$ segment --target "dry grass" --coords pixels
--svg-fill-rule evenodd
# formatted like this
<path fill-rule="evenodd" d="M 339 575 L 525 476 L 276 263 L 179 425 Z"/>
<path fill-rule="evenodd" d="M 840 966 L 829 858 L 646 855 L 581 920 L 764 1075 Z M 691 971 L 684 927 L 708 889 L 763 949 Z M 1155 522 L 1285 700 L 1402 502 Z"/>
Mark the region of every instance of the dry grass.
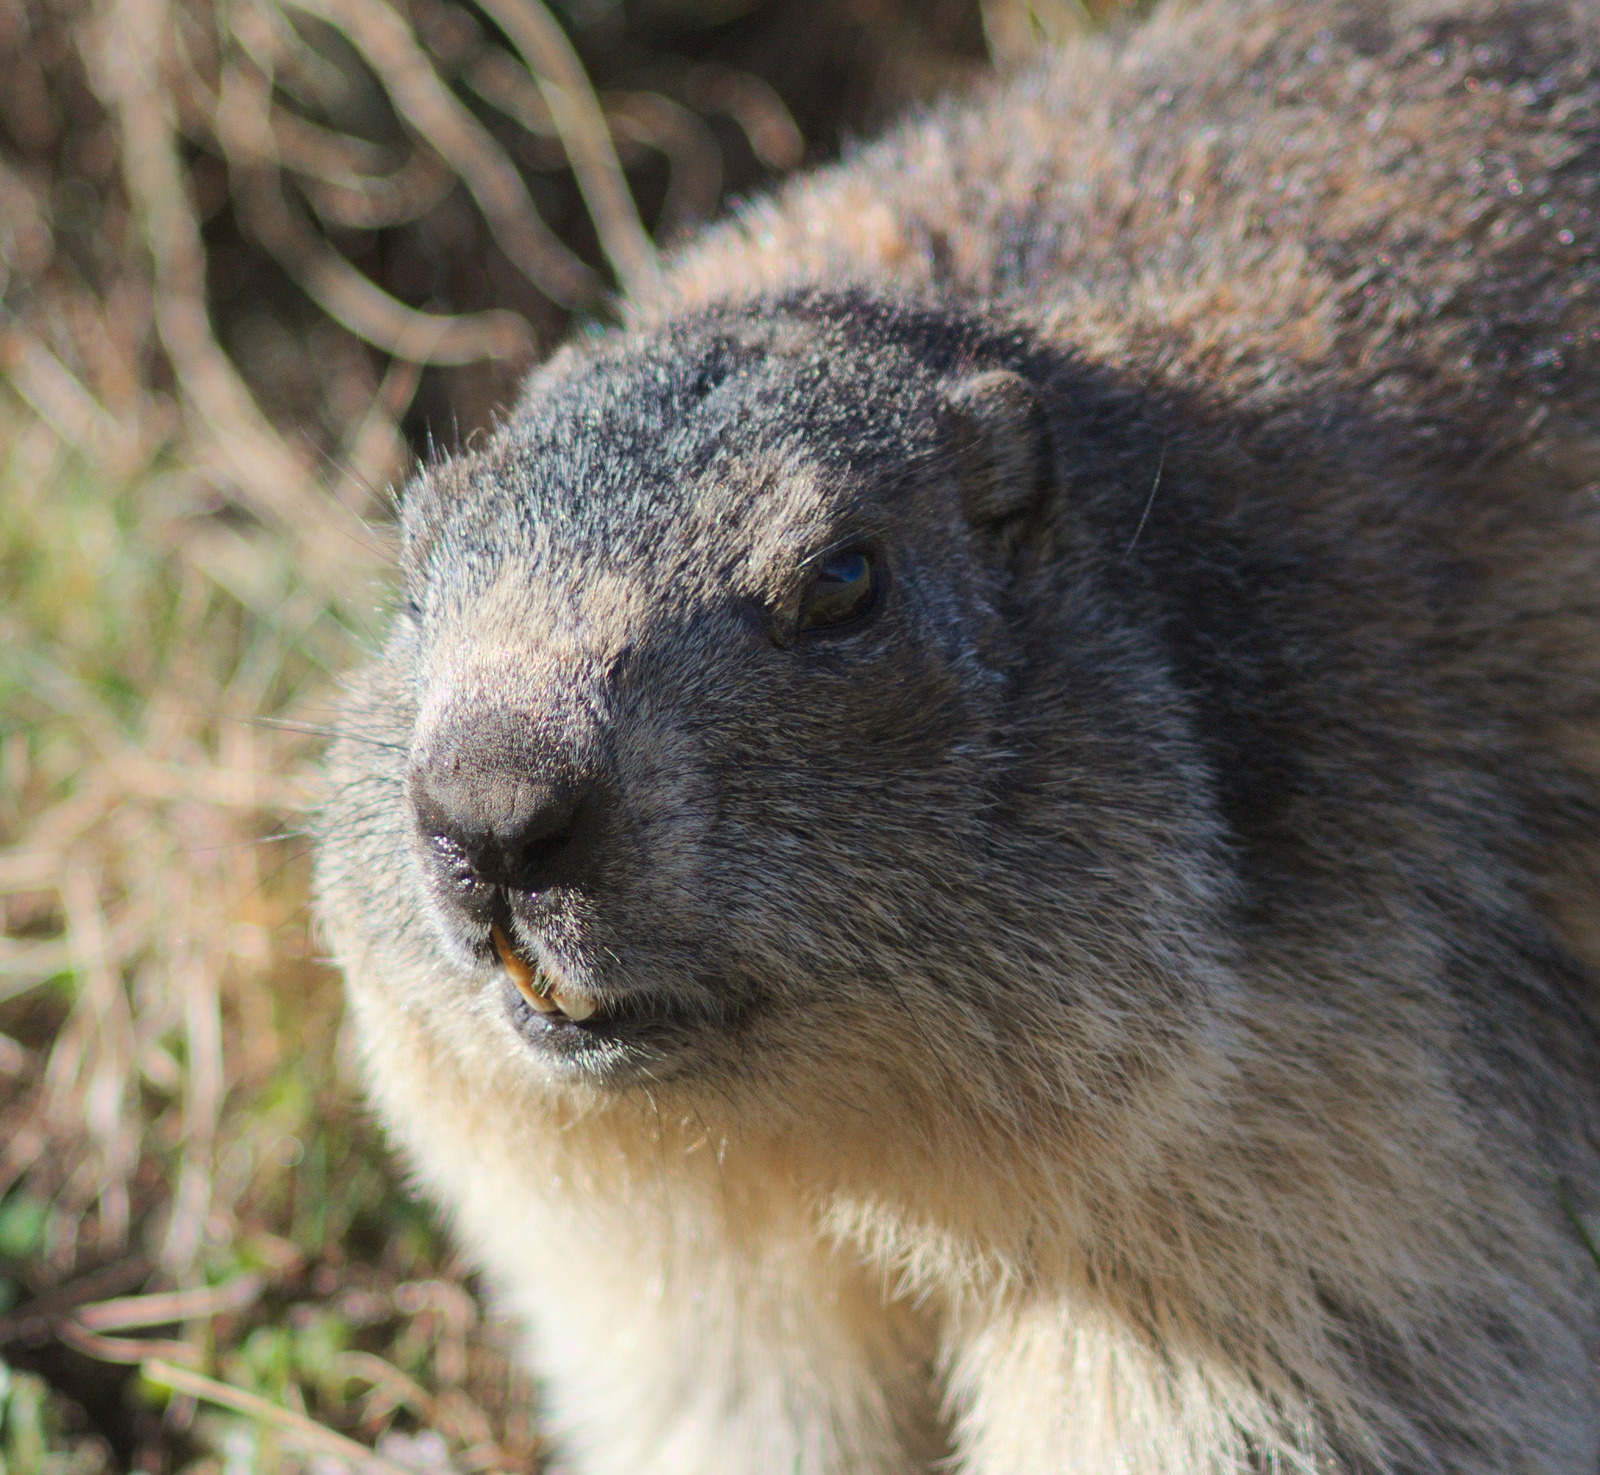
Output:
<path fill-rule="evenodd" d="M 0 1475 L 98 1475 L 98 1471 L 531 1470 L 540 1464 L 533 1400 L 468 1272 L 395 1174 L 344 1069 L 338 981 L 318 957 L 307 913 L 303 817 L 314 798 L 317 742 L 339 675 L 383 622 L 387 488 L 405 474 L 420 435 L 469 431 L 574 318 L 604 316 L 607 287 L 648 287 L 661 241 L 855 125 L 972 69 L 983 44 L 1010 57 L 1077 20 L 1067 0 L 769 0 L 572 4 L 564 26 L 530 0 L 0 0 L 0 704 Z"/>
<path fill-rule="evenodd" d="M 37 422 L 5 439 L 0 551 L 11 601 L 0 626 L 0 706 L 6 714 L 0 868 L 7 931 L 0 971 L 0 1353 L 10 1365 L 0 1449 L 11 1473 L 216 1462 L 237 1470 L 336 1457 L 304 1432 L 324 1428 L 417 1461 L 462 1469 L 526 1469 L 536 1461 L 529 1398 L 426 1214 L 406 1197 L 340 1071 L 338 982 L 315 957 L 305 909 L 305 847 L 294 829 L 313 786 L 314 727 L 334 669 L 363 634 L 296 575 L 291 553 L 263 535 L 192 517 L 193 473 L 153 471 L 112 494 Z M 281 1420 L 166 1396 L 133 1374 L 152 1355 L 265 1400 Z"/>

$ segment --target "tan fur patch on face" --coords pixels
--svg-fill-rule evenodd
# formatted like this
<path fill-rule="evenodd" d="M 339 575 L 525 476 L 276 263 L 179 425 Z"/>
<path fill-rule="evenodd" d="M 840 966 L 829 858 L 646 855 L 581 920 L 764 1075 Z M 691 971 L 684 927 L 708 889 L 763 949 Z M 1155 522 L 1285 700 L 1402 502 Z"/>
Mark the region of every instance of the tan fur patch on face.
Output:
<path fill-rule="evenodd" d="M 740 460 L 726 476 L 698 490 L 688 518 L 698 530 L 694 543 L 708 551 L 723 546 L 731 557 L 726 569 L 730 587 L 779 611 L 790 610 L 799 597 L 803 567 L 829 543 L 840 494 L 819 469 L 787 457 L 769 456 Z"/>

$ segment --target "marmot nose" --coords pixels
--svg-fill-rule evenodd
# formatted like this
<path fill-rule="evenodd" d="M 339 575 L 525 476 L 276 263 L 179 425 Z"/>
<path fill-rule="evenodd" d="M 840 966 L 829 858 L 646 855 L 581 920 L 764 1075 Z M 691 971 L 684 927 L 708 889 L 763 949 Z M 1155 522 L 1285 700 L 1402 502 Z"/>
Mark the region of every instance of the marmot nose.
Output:
<path fill-rule="evenodd" d="M 434 741 L 413 765 L 408 780 L 409 797 L 418 828 L 444 879 L 466 889 L 487 884 L 524 892 L 581 881 L 591 858 L 595 816 L 591 786 L 571 763 L 526 741 L 509 743 L 493 729 L 469 732 L 456 740 Z"/>

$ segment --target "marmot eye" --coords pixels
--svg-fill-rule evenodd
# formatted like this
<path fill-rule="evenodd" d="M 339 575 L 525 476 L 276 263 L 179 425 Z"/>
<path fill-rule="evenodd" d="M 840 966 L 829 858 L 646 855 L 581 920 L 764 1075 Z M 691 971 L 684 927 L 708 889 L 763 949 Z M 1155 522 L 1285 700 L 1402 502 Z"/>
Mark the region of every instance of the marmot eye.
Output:
<path fill-rule="evenodd" d="M 865 620 L 877 604 L 882 584 L 878 560 L 870 550 L 851 548 L 834 553 L 821 565 L 804 599 L 798 624 L 800 631 L 833 630 Z"/>

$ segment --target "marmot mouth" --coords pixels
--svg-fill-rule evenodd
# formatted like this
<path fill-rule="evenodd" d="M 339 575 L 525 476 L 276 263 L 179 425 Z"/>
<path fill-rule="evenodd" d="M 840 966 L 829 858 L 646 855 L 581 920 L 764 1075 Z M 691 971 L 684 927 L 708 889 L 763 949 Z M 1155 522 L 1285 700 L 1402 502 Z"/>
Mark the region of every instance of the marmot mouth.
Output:
<path fill-rule="evenodd" d="M 551 1018 L 551 1022 L 580 1023 L 595 1017 L 600 1007 L 593 999 L 559 986 L 546 974 L 518 955 L 498 924 L 491 926 L 491 939 L 505 973 L 521 995 L 534 1010 Z"/>
<path fill-rule="evenodd" d="M 602 1044 L 641 1043 L 643 1038 L 684 1021 L 679 1011 L 663 1006 L 663 1000 L 639 998 L 608 1004 L 556 982 L 543 970 L 520 955 L 499 925 L 492 926 L 490 937 L 505 976 L 515 991 L 514 1018 L 523 1033 L 544 1046 L 559 1045 L 566 1051 Z"/>
<path fill-rule="evenodd" d="M 658 992 L 641 993 L 606 1003 L 556 983 L 543 970 L 520 955 L 500 925 L 492 926 L 489 937 L 506 980 L 506 1002 L 514 1029 L 543 1054 L 601 1077 L 625 1077 L 631 1069 L 649 1061 L 653 1072 L 708 1028 L 721 1033 L 738 1028 L 745 1010 L 702 1006 Z"/>

